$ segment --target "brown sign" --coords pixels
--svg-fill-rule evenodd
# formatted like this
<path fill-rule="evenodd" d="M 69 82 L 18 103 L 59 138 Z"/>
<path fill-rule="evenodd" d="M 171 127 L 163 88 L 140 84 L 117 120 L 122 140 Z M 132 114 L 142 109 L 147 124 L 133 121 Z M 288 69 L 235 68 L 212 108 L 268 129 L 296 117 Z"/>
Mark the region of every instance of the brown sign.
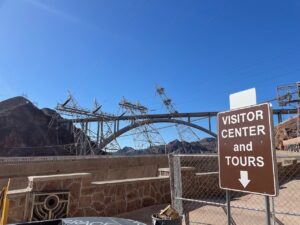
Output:
<path fill-rule="evenodd" d="M 264 104 L 218 113 L 218 138 L 219 160 L 219 174 L 220 188 L 225 189 L 266 195 L 271 196 L 276 196 L 278 191 L 277 170 L 277 166 L 275 162 L 275 150 L 273 146 L 273 123 L 272 110 L 269 104 Z"/>

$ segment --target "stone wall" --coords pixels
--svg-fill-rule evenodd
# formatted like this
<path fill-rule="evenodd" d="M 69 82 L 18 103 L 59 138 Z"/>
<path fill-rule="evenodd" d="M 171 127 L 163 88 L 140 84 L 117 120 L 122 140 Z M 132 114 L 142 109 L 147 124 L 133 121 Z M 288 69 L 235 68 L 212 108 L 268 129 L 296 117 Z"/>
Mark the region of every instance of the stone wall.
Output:
<path fill-rule="evenodd" d="M 74 207 L 79 201 L 82 186 L 86 180 L 90 180 L 91 175 L 87 173 L 80 173 L 78 174 L 52 175 L 48 176 L 32 176 L 28 177 L 28 188 L 24 189 L 9 191 L 9 196 L 10 202 L 15 202 L 12 204 L 10 204 L 9 214 L 9 218 L 8 222 L 13 223 L 31 220 L 33 205 L 33 197 L 35 193 L 42 193 L 40 192 L 49 193 L 53 193 L 57 192 L 66 191 L 70 192 L 69 214 L 74 211 Z"/>
<path fill-rule="evenodd" d="M 73 173 L 91 173 L 93 180 L 102 181 L 148 177 L 153 177 L 157 176 L 158 168 L 163 167 L 168 167 L 168 159 L 166 155 L 151 155 L 147 156 L 129 156 L 83 156 L 37 157 L 29 157 L 23 158 L 19 157 L 15 158 L 0 158 L 0 189 L 7 183 L 8 178 L 11 178 L 11 185 L 12 189 L 21 189 L 27 187 L 27 176 L 36 176 L 49 175 Z"/>
<path fill-rule="evenodd" d="M 154 177 L 152 178 L 145 178 L 126 180 L 121 180 L 109 182 L 94 182 L 89 186 L 85 187 L 81 192 L 80 202 L 81 202 L 77 210 L 72 216 L 77 216 L 81 215 L 90 216 L 111 216 L 120 214 L 126 212 L 128 212 L 145 207 L 157 204 L 170 203 L 170 185 L 168 177 Z"/>
<path fill-rule="evenodd" d="M 11 191 L 9 193 L 9 208 L 8 223 L 15 223 L 24 221 L 25 216 L 27 212 L 26 213 L 26 208 L 28 197 L 30 190 L 26 189 L 21 189 L 23 190 Z"/>
<path fill-rule="evenodd" d="M 67 217 L 86 216 L 114 216 L 122 213 L 132 211 L 144 207 L 157 204 L 170 203 L 170 185 L 168 177 L 160 177 L 144 178 L 120 180 L 107 182 L 92 182 L 92 178 L 91 174 L 85 173 L 71 174 L 44 176 L 34 176 L 28 178 L 29 183 L 28 188 L 8 192 L 11 203 L 9 213 L 9 223 L 13 223 L 31 220 L 33 205 L 33 195 L 36 193 L 58 193 L 62 191 L 69 191 L 69 204 Z"/>
<path fill-rule="evenodd" d="M 290 159 L 286 160 L 282 160 L 284 161 L 280 163 L 278 163 L 278 177 L 279 185 L 282 185 L 292 180 L 300 178 L 300 162 L 294 159 Z"/>
<path fill-rule="evenodd" d="M 185 198 L 200 199 L 204 200 L 205 199 L 212 199 L 217 197 L 221 198 L 225 196 L 225 191 L 219 188 L 219 174 L 217 173 L 197 173 L 190 177 L 189 182 L 184 182 L 183 185 L 183 197 Z"/>
<path fill-rule="evenodd" d="M 160 176 L 99 181 L 95 181 L 93 175 L 89 173 L 82 173 L 62 174 L 42 176 L 28 176 L 28 188 L 9 191 L 10 206 L 9 215 L 9 223 L 13 223 L 30 220 L 33 204 L 33 196 L 38 193 L 49 193 L 65 191 L 69 193 L 69 204 L 67 216 L 71 217 L 80 216 L 115 216 L 122 213 L 131 211 L 152 205 L 166 203 L 170 203 L 170 191 L 169 168 L 162 168 L 156 173 Z M 218 172 L 200 172 L 194 167 L 182 167 L 182 179 L 183 197 L 197 199 L 212 199 L 218 197 L 224 197 L 225 192 L 219 188 L 218 179 Z M 283 160 L 283 162 L 278 164 L 279 183 L 282 184 L 299 177 L 300 165 L 296 160 Z"/>

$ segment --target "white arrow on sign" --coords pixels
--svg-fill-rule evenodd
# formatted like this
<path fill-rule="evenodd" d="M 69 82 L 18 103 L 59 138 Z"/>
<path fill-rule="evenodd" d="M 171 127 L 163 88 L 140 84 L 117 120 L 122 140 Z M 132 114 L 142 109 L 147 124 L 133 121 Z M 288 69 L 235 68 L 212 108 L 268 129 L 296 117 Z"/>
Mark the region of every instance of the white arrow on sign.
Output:
<path fill-rule="evenodd" d="M 248 184 L 249 184 L 251 180 L 248 179 L 248 171 L 240 171 L 240 178 L 239 180 L 241 184 L 242 184 L 244 188 L 246 188 Z"/>

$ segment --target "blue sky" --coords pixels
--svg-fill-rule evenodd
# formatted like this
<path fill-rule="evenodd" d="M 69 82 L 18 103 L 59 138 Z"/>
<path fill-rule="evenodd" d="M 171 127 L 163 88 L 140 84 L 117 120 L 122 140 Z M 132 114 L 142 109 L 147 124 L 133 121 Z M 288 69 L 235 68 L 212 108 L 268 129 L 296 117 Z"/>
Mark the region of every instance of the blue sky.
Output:
<path fill-rule="evenodd" d="M 155 85 L 159 84 L 166 88 L 168 94 L 174 101 L 178 110 L 182 112 L 193 111 L 228 110 L 228 94 L 252 87 L 257 89 L 258 103 L 276 97 L 276 85 L 296 82 L 300 80 L 300 2 L 296 0 L 286 1 L 265 1 L 197 0 L 193 1 L 161 0 L 100 0 L 96 1 L 50 0 L 0 0 L 0 100 L 13 96 L 25 94 L 40 107 L 53 107 L 66 98 L 68 90 L 72 92 L 82 106 L 90 107 L 95 97 L 103 107 L 104 111 L 118 113 L 118 103 L 123 96 L 132 101 L 138 101 L 152 109 L 154 113 L 164 112 L 160 100 L 155 94 Z"/>

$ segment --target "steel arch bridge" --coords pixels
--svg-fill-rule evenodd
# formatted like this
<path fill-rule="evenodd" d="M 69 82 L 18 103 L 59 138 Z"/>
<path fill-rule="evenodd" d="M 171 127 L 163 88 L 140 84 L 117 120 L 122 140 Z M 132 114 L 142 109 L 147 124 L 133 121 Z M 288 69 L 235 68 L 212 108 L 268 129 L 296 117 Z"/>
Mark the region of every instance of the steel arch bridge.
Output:
<path fill-rule="evenodd" d="M 212 131 L 211 124 L 211 119 L 217 116 L 218 112 L 196 112 L 192 113 L 179 113 L 157 114 L 151 114 L 131 116 L 125 115 L 117 116 L 86 114 L 83 115 L 87 118 L 71 119 L 60 119 L 59 122 L 61 123 L 74 124 L 81 124 L 82 126 L 87 128 L 89 123 L 97 123 L 96 134 L 97 139 L 96 141 L 98 149 L 102 149 L 117 138 L 129 131 L 134 129 L 138 127 L 150 124 L 163 123 L 172 123 L 174 124 L 188 126 L 203 132 L 213 137 L 217 138 L 217 134 Z M 294 109 L 274 109 L 273 112 L 274 116 L 278 116 L 277 117 L 278 122 L 282 122 L 282 115 L 289 114 L 296 114 L 298 110 Z M 199 125 L 190 120 L 191 118 L 208 119 L 208 128 Z M 113 124 L 112 131 L 109 135 L 105 136 L 104 133 L 104 126 L 107 121 Z M 127 121 L 132 123 L 121 128 L 120 128 L 120 121 Z"/>
<path fill-rule="evenodd" d="M 179 124 L 191 127 L 197 129 L 206 133 L 213 137 L 217 138 L 217 134 L 203 127 L 191 122 L 188 122 L 183 120 L 164 118 L 160 118 L 162 119 L 148 119 L 136 122 L 124 127 L 111 135 L 104 140 L 99 147 L 99 148 L 103 148 L 109 143 L 115 139 L 119 137 L 125 133 L 138 127 L 141 126 L 148 124 L 163 123 L 170 123 Z"/>

